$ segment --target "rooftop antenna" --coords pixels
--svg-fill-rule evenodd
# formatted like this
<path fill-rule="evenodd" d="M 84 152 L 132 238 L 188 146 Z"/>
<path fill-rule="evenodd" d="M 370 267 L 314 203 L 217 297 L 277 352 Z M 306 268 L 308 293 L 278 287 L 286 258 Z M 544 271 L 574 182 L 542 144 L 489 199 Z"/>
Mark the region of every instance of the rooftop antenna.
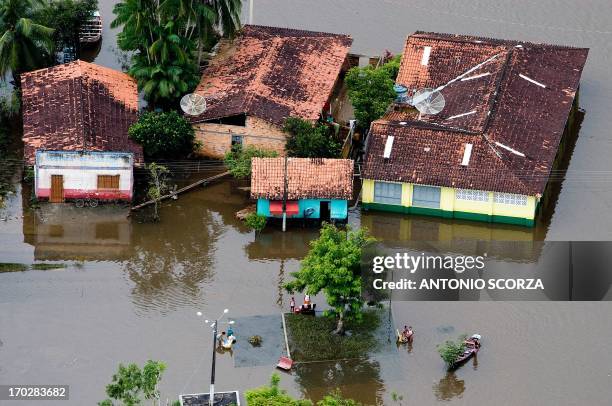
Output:
<path fill-rule="evenodd" d="M 444 97 L 440 91 L 435 89 L 427 88 L 417 90 L 412 98 L 412 105 L 419 111 L 421 115 L 435 115 L 441 112 L 445 105 L 445 101 Z"/>
<path fill-rule="evenodd" d="M 206 99 L 201 95 L 194 93 L 190 93 L 183 96 L 180 102 L 181 108 L 185 114 L 192 116 L 197 116 L 201 114 L 206 111 L 207 107 Z"/>

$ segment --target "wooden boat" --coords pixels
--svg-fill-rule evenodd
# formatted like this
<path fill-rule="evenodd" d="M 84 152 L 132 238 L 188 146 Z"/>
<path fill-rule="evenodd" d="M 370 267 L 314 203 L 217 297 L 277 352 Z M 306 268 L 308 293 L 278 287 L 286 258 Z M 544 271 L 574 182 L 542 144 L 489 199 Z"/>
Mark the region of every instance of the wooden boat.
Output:
<path fill-rule="evenodd" d="M 479 334 L 475 334 L 470 337 L 469 341 L 476 342 L 478 343 L 478 345 L 470 346 L 465 349 L 462 355 L 459 356 L 451 366 L 451 368 L 456 368 L 460 366 L 465 362 L 474 356 L 479 352 L 481 336 Z"/>
<path fill-rule="evenodd" d="M 90 19 L 82 25 L 80 31 L 79 36 L 79 40 L 82 45 L 89 45 L 94 44 L 100 41 L 102 37 L 102 32 L 103 28 L 101 15 L 97 10 Z"/>

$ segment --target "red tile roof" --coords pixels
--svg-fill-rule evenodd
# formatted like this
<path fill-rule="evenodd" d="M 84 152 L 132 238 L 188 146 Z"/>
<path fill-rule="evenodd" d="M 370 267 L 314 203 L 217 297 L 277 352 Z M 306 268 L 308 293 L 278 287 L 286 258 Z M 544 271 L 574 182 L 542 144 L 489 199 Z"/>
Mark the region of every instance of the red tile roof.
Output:
<path fill-rule="evenodd" d="M 196 92 L 207 97 L 208 110 L 191 121 L 198 122 L 241 114 L 252 115 L 280 126 L 287 116 L 296 116 L 305 119 L 316 120 L 327 102 L 347 56 L 352 40 L 350 36 L 292 29 L 247 25 L 233 42 L 227 42 L 222 45 L 218 53 L 204 73 Z"/>
<path fill-rule="evenodd" d="M 143 161 L 142 147 L 128 139 L 128 128 L 137 120 L 138 106 L 138 92 L 136 82 L 126 74 L 107 68 L 81 61 L 75 61 L 70 63 L 27 73 L 22 76 L 23 121 L 24 158 L 29 165 L 34 163 L 36 150 L 76 150 L 130 152 L 134 153 L 134 160 L 138 163 Z"/>
<path fill-rule="evenodd" d="M 351 200 L 353 191 L 353 171 L 354 161 L 345 159 L 308 158 L 287 158 L 287 199 L 292 200 L 310 198 Z M 252 158 L 251 198 L 262 198 L 274 200 L 283 200 L 284 189 L 285 157 L 277 158 Z"/>
<path fill-rule="evenodd" d="M 418 32 L 408 37 L 397 82 L 412 90 L 445 86 L 440 90 L 446 101 L 444 109 L 438 115 L 423 115 L 420 120 L 414 113 L 391 112 L 372 125 L 363 172 L 363 178 L 534 195 L 543 194 L 579 83 L 581 73 L 587 58 L 588 49 L 465 36 Z M 390 157 L 385 160 L 383 153 L 388 135 L 395 136 Z M 466 143 L 474 145 L 468 166 L 461 164 Z M 421 64 L 425 46 L 432 47 L 427 65 Z M 508 148 L 525 155 L 524 157 L 512 152 Z"/>

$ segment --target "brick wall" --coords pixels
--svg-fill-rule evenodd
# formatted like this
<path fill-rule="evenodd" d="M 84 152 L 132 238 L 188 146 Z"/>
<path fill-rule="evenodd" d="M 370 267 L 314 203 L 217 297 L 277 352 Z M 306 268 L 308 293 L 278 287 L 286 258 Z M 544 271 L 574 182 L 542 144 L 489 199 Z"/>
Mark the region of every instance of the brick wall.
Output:
<path fill-rule="evenodd" d="M 194 125 L 197 141 L 202 145 L 197 154 L 202 156 L 219 159 L 223 158 L 226 152 L 230 150 L 232 137 L 234 135 L 238 135 L 242 136 L 244 146 L 252 145 L 258 148 L 276 151 L 283 156 L 286 140 L 285 133 L 279 128 L 265 121 L 255 117 L 247 117 L 245 127 L 232 125 L 208 123 L 200 123 Z"/>

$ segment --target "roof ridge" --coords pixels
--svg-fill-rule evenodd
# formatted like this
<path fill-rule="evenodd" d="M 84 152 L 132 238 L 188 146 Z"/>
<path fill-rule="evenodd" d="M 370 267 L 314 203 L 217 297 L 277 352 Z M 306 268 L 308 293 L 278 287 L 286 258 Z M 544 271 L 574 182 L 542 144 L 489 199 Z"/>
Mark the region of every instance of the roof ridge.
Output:
<path fill-rule="evenodd" d="M 253 24 L 245 24 L 242 31 L 251 29 L 260 30 L 266 31 L 272 33 L 277 32 L 287 34 L 293 34 L 296 36 L 309 36 L 320 37 L 324 36 L 331 37 L 341 37 L 348 38 L 352 40 L 352 36 L 349 34 L 332 33 L 328 32 L 320 31 L 307 30 L 303 29 L 286 27 L 270 26 Z"/>

